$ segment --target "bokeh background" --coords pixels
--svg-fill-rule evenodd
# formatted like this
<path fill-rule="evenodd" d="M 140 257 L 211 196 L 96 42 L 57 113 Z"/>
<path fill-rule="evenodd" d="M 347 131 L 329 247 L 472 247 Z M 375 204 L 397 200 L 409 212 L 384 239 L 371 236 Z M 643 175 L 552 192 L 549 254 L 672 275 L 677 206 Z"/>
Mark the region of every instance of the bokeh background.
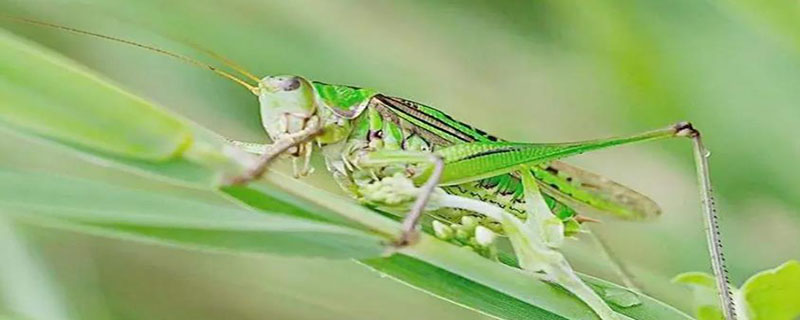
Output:
<path fill-rule="evenodd" d="M 754 273 L 800 255 L 800 2 L 791 0 L 559 1 L 364 1 L 136 0 L 1 0 L 0 13 L 37 19 L 131 39 L 211 61 L 186 43 L 195 43 L 231 58 L 258 75 L 297 74 L 321 81 L 369 87 L 435 106 L 459 119 L 509 140 L 548 142 L 579 140 L 640 132 L 688 119 L 705 133 L 722 222 L 723 237 L 732 280 L 737 286 Z M 207 253 L 108 238 L 28 223 L 15 223 L 0 230 L 3 248 L 25 248 L 20 254 L 36 264 L 20 266 L 2 258 L 0 269 L 24 269 L 39 275 L 47 290 L 6 292 L 1 311 L 16 303 L 37 305 L 43 318 L 66 319 L 377 319 L 470 319 L 482 317 L 373 273 L 355 263 Z M 643 224 L 608 220 L 593 227 L 630 268 L 644 291 L 687 312 L 691 310 L 691 295 L 668 279 L 680 272 L 709 270 L 690 144 L 684 139 L 623 147 L 579 156 L 568 161 L 611 177 L 652 197 L 665 209 L 661 219 Z M 150 52 L 105 41 L 0 19 L 0 26 L 65 54 L 135 93 L 225 135 L 241 140 L 264 141 L 254 98 L 247 91 L 208 72 Z M 0 167 L 82 177 L 173 194 L 221 206 L 233 206 L 215 194 L 167 185 L 85 161 L 66 151 L 0 132 Z M 619 282 L 589 241 L 583 239 L 569 243 L 568 253 L 578 270 Z M 320 170 L 311 179 L 335 191 L 332 181 Z"/>

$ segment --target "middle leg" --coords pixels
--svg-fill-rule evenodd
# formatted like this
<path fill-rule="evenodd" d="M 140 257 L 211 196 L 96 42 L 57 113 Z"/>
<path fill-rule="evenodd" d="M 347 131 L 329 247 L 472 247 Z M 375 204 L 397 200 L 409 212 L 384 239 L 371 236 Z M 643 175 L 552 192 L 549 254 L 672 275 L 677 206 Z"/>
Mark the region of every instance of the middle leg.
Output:
<path fill-rule="evenodd" d="M 402 151 L 398 150 L 396 151 L 384 151 L 367 153 L 357 161 L 359 166 L 368 167 L 382 166 L 395 163 L 425 163 L 431 166 L 430 174 L 424 184 L 418 188 L 413 188 L 413 182 L 409 179 L 404 186 L 396 186 L 394 187 L 406 188 L 411 187 L 408 191 L 413 190 L 415 199 L 404 219 L 402 225 L 402 233 L 394 245 L 401 247 L 412 244 L 418 239 L 418 229 L 420 221 L 428 205 L 432 195 L 437 187 L 444 169 L 444 160 L 439 156 L 429 152 Z M 368 198 L 376 196 L 375 194 L 365 194 Z M 381 200 L 382 196 L 372 200 Z M 403 190 L 394 190 L 397 192 L 403 192 Z M 395 177 L 401 180 L 402 177 Z"/>

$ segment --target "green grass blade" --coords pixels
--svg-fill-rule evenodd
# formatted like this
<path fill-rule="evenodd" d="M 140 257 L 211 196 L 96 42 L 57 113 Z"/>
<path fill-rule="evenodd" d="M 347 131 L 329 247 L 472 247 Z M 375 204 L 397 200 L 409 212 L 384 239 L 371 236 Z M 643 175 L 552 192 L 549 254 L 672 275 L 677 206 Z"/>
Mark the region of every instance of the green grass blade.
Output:
<path fill-rule="evenodd" d="M 135 159 L 160 160 L 169 159 L 178 154 L 192 143 L 191 133 L 184 123 L 163 110 L 155 107 L 142 99 L 125 92 L 74 63 L 27 41 L 18 38 L 0 29 L 0 79 L 0 121 L 26 131 L 52 139 L 84 146 L 105 152 Z"/>
<path fill-rule="evenodd" d="M 363 264 L 383 274 L 387 274 L 397 280 L 436 296 L 479 312 L 501 319 L 568 319 L 547 311 L 486 286 L 473 282 L 458 275 L 405 255 L 396 255 L 389 258 L 362 260 Z"/>
<path fill-rule="evenodd" d="M 513 268 L 481 258 L 476 255 L 465 255 L 461 249 L 442 242 L 432 237 L 423 237 L 422 242 L 402 252 L 407 255 L 426 262 L 437 267 L 459 275 L 472 281 L 492 288 L 515 298 L 569 319 L 598 319 L 587 306 L 560 287 L 541 281 L 519 269 Z M 630 307 L 622 307 L 610 304 L 615 311 L 635 319 L 692 319 L 689 316 L 655 299 L 642 295 L 636 295 L 642 304 Z M 582 279 L 603 296 L 605 290 L 625 290 L 620 286 L 585 275 L 581 275 Z M 419 287 L 424 288 L 430 284 L 419 282 Z"/>
<path fill-rule="evenodd" d="M 360 258 L 378 256 L 383 250 L 382 237 L 360 230 L 281 215 L 259 213 L 240 209 L 232 209 L 175 198 L 140 190 L 135 190 L 86 180 L 39 174 L 0 171 L 0 209 L 22 218 L 42 218 L 102 230 L 104 234 L 126 238 L 136 238 L 176 245 L 240 253 L 265 253 L 289 256 L 304 256 L 334 258 Z"/>

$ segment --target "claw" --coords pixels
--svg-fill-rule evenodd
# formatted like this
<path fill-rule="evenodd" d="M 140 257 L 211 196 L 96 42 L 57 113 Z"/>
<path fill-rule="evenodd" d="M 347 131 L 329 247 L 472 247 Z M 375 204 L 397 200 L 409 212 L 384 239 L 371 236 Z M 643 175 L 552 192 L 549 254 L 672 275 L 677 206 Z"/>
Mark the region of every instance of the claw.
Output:
<path fill-rule="evenodd" d="M 382 254 L 383 257 L 388 257 L 392 255 L 398 251 L 406 247 L 416 244 L 420 239 L 420 232 L 417 230 L 413 230 L 411 231 L 403 232 L 398 239 L 392 241 L 387 245 L 386 249 Z"/>
<path fill-rule="evenodd" d="M 280 139 L 275 141 L 269 150 L 262 154 L 254 166 L 253 166 L 240 176 L 232 178 L 227 181 L 227 185 L 233 185 L 244 184 L 250 181 L 257 179 L 263 175 L 266 170 L 269 163 L 282 154 L 289 151 L 293 148 L 301 149 L 297 146 L 307 146 L 306 157 L 309 157 L 311 152 L 311 144 L 307 142 L 321 132 L 322 128 L 318 124 L 318 119 L 308 126 L 297 132 L 284 136 Z"/>
<path fill-rule="evenodd" d="M 396 240 L 393 244 L 396 248 L 400 249 L 404 247 L 412 245 L 416 243 L 420 240 L 420 232 L 415 229 L 413 230 L 405 231 L 401 234 L 400 238 Z"/>

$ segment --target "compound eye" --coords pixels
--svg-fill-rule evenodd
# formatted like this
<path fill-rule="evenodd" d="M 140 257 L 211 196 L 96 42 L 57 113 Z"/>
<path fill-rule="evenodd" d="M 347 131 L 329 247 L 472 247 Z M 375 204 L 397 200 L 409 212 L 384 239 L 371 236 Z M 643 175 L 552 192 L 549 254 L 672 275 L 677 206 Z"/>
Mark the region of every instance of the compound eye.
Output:
<path fill-rule="evenodd" d="M 295 90 L 299 88 L 301 84 L 300 79 L 297 77 L 293 77 L 286 79 L 281 79 L 283 80 L 281 84 L 282 89 L 285 91 L 291 91 Z"/>

